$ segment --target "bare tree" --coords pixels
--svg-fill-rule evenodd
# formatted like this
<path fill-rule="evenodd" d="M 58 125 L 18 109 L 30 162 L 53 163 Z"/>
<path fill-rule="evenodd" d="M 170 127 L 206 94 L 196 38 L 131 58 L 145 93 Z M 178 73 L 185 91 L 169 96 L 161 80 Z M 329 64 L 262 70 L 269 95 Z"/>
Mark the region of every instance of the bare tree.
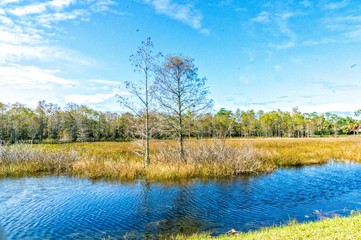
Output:
<path fill-rule="evenodd" d="M 161 107 L 168 114 L 168 121 L 173 131 L 176 135 L 179 141 L 179 148 L 180 159 L 184 161 L 185 160 L 184 137 L 188 127 L 184 117 L 187 115 L 193 115 L 211 107 L 212 101 L 207 99 L 208 90 L 205 86 L 206 78 L 198 78 L 197 69 L 194 64 L 192 58 L 180 56 L 167 56 L 157 72 L 156 84 L 157 90 L 157 98 Z"/>
<path fill-rule="evenodd" d="M 136 53 L 130 56 L 130 61 L 134 67 L 134 71 L 139 73 L 142 76 L 135 81 L 126 81 L 125 84 L 127 89 L 131 95 L 130 97 L 125 97 L 117 94 L 120 104 L 132 111 L 134 115 L 140 119 L 140 123 L 137 123 L 138 134 L 140 135 L 142 143 L 142 153 L 144 160 L 144 167 L 150 164 L 150 143 L 152 125 L 150 119 L 150 115 L 154 108 L 153 102 L 154 90 L 154 73 L 155 67 L 161 54 L 161 53 L 153 54 L 154 45 L 150 38 L 147 38 L 138 49 Z"/>

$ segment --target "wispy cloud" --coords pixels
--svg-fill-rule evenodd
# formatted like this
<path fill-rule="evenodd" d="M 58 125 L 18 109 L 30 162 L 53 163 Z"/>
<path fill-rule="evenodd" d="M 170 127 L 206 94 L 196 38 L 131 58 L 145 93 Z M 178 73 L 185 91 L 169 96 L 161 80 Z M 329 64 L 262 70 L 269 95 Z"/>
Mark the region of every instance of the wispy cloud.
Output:
<path fill-rule="evenodd" d="M 251 21 L 259 23 L 268 23 L 270 21 L 269 17 L 269 13 L 265 11 L 261 11 L 263 12 L 259 13 L 256 17 L 251 19 Z"/>
<path fill-rule="evenodd" d="M 308 0 L 304 0 L 300 2 L 301 5 L 305 7 L 311 7 L 312 5 L 312 3 Z"/>
<path fill-rule="evenodd" d="M 81 85 L 79 80 L 75 80 L 65 77 L 65 72 L 59 69 L 65 65 L 69 66 L 86 67 L 93 66 L 96 61 L 83 55 L 75 50 L 59 47 L 55 45 L 59 23 L 63 22 L 86 21 L 94 15 L 100 12 L 112 12 L 111 7 L 116 3 L 109 0 L 88 0 L 84 1 L 68 0 L 26 1 L 8 0 L 1 0 L 0 7 L 0 101 L 21 101 L 31 103 L 36 103 L 40 98 L 45 98 L 50 101 L 53 99 L 59 102 L 64 102 L 65 93 L 69 94 Z M 53 96 L 55 88 L 62 95 Z M 82 86 L 81 89 L 86 89 L 87 86 Z"/>
<path fill-rule="evenodd" d="M 339 1 L 331 2 L 329 3 L 324 6 L 324 9 L 334 10 L 339 9 L 346 7 L 350 4 L 350 1 L 348 0 L 341 0 L 343 1 Z"/>
<path fill-rule="evenodd" d="M 49 5 L 57 9 L 62 9 L 69 6 L 77 1 L 75 0 L 53 0 L 49 2 Z"/>
<path fill-rule="evenodd" d="M 278 98 L 278 100 L 273 100 L 258 102 L 250 102 L 249 105 L 252 106 L 252 105 L 255 106 L 265 106 L 272 105 L 280 103 L 292 103 L 295 101 L 289 100 L 285 100 L 289 98 Z"/>
<path fill-rule="evenodd" d="M 302 98 L 307 99 L 311 99 L 312 98 L 325 96 L 325 94 L 314 94 L 312 95 L 308 95 L 302 96 Z"/>
<path fill-rule="evenodd" d="M 88 104 L 101 103 L 106 101 L 111 98 L 115 98 L 115 96 L 116 94 L 112 92 L 113 93 L 97 94 L 87 95 L 77 94 L 69 95 L 65 97 L 65 101 L 68 102 L 73 102 L 79 104 Z"/>
<path fill-rule="evenodd" d="M 0 0 L 0 5 L 5 5 L 11 3 L 17 3 L 21 1 L 19 0 L 2 0 L 1 2 Z"/>
<path fill-rule="evenodd" d="M 94 93 L 80 94 L 70 94 L 65 96 L 64 99 L 65 102 L 74 102 L 80 104 L 92 105 L 106 102 L 110 100 L 113 104 L 114 103 L 116 102 L 111 100 L 113 99 L 114 100 L 117 94 L 125 96 L 129 96 L 131 94 L 130 93 L 124 90 L 118 88 L 114 88 L 114 85 L 113 88 L 107 89 L 103 89 L 99 91 L 99 89 L 97 89 L 98 92 Z M 102 80 L 100 81 L 107 82 L 111 82 L 113 81 L 106 80 Z"/>
<path fill-rule="evenodd" d="M 283 10 L 285 11 L 262 11 L 256 16 L 249 21 L 255 24 L 261 24 L 266 27 L 263 29 L 268 32 L 272 33 L 274 39 L 277 39 L 277 43 L 270 43 L 267 45 L 271 48 L 278 49 L 278 50 L 292 48 L 296 46 L 298 36 L 297 35 L 294 30 L 292 30 L 289 23 L 291 19 L 299 15 L 299 13 L 290 11 Z"/>
<path fill-rule="evenodd" d="M 144 2 L 153 6 L 157 13 L 165 15 L 171 18 L 184 23 L 199 31 L 203 33 L 209 33 L 209 30 L 203 27 L 202 24 L 203 15 L 199 11 L 195 9 L 193 5 L 189 3 L 183 4 L 174 3 L 172 0 L 144 0 Z"/>
<path fill-rule="evenodd" d="M 274 66 L 274 70 L 277 71 L 281 71 L 282 70 L 282 66 L 278 64 Z"/>
<path fill-rule="evenodd" d="M 292 48 L 296 46 L 296 45 L 295 41 L 291 40 L 289 41 L 288 41 L 284 43 L 277 44 L 271 43 L 268 45 L 269 47 L 274 49 L 281 50 Z"/>
<path fill-rule="evenodd" d="M 65 21 L 73 21 L 75 20 L 84 21 L 92 15 L 92 7 L 100 8 L 104 10 L 108 7 L 114 5 L 114 1 L 104 0 L 98 0 L 88 1 L 71 7 L 77 0 L 54 0 L 38 3 L 25 3 L 18 1 L 8 1 L 1 1 L 2 11 L 7 14 L 0 15 L 0 44 L 0 63 L 12 63 L 16 64 L 23 60 L 75 62 L 79 64 L 90 64 L 91 61 L 69 49 L 56 47 L 50 44 L 53 40 L 49 37 L 57 33 L 52 28 L 55 24 Z"/>
<path fill-rule="evenodd" d="M 92 79 L 94 80 L 89 80 L 89 82 L 102 84 L 106 85 L 115 86 L 121 85 L 119 84 L 121 83 L 114 81 L 99 79 Z"/>
<path fill-rule="evenodd" d="M 335 93 L 338 91 L 353 91 L 357 89 L 361 89 L 361 86 L 357 84 L 351 83 L 353 84 L 337 84 L 332 82 L 322 81 L 318 81 L 320 82 L 315 82 L 315 84 L 320 84 L 323 89 L 331 91 L 334 93 Z"/>
<path fill-rule="evenodd" d="M 22 16 L 35 14 L 39 14 L 44 13 L 47 9 L 47 4 L 41 3 L 37 3 L 39 4 L 34 4 L 25 6 L 17 7 L 13 9 L 9 10 L 10 13 L 17 16 Z"/>
<path fill-rule="evenodd" d="M 0 66 L 0 86 L 7 86 L 11 85 L 17 88 L 39 88 L 52 89 L 57 86 L 68 87 L 72 87 L 78 84 L 75 81 L 67 79 L 62 78 L 58 76 L 60 70 L 48 69 L 44 69 L 32 66 L 25 66 L 13 64 L 12 65 Z"/>
<path fill-rule="evenodd" d="M 333 32 L 342 34 L 345 40 L 351 41 L 355 41 L 360 42 L 361 40 L 361 15 L 345 15 L 347 16 L 328 17 L 323 19 L 322 21 L 326 29 Z"/>
<path fill-rule="evenodd" d="M 359 104 L 355 103 L 333 103 L 331 104 L 318 104 L 310 105 L 312 104 L 307 105 L 299 106 L 299 110 L 303 112 L 316 112 L 320 113 L 333 112 L 337 112 L 350 113 L 350 115 L 359 108 Z"/>
<path fill-rule="evenodd" d="M 350 38 L 356 41 L 361 41 L 361 26 L 358 26 L 357 28 L 353 30 L 348 32 L 346 35 Z"/>
<path fill-rule="evenodd" d="M 118 4 L 115 1 L 111 0 L 99 0 L 92 6 L 92 10 L 95 12 L 107 12 L 121 14 L 125 14 L 115 11 L 112 7 Z"/>
<path fill-rule="evenodd" d="M 65 21 L 80 19 L 82 21 L 86 21 L 88 20 L 89 12 L 83 9 L 77 9 L 69 12 L 59 12 L 44 14 L 38 17 L 37 22 L 39 24 L 46 27 L 51 28 L 52 24 L 55 23 Z"/>
<path fill-rule="evenodd" d="M 328 38 L 324 38 L 326 39 L 316 40 L 310 40 L 302 42 L 302 45 L 305 46 L 315 46 L 328 44 L 333 43 L 336 41 Z"/>

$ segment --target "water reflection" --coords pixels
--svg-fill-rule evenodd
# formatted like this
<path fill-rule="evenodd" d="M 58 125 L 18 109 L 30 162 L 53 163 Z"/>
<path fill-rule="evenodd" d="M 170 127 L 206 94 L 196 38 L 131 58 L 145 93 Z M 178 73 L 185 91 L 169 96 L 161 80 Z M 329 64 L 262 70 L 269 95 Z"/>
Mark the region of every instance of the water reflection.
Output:
<path fill-rule="evenodd" d="M 0 225 L 0 240 L 6 240 L 6 238 L 3 227 Z"/>
<path fill-rule="evenodd" d="M 87 180 L 57 177 L 6 179 L 0 181 L 0 222 L 4 227 L 10 239 L 80 239 L 110 237 L 117 239 L 126 236 L 131 239 L 157 239 L 180 233 L 185 234 L 207 231 L 216 235 L 224 233 L 233 228 L 240 231 L 253 230 L 263 226 L 285 223 L 291 218 L 300 221 L 316 220 L 330 212 L 345 215 L 352 209 L 360 209 L 361 189 L 361 165 L 332 163 L 324 166 L 315 166 L 296 169 L 279 170 L 271 174 L 257 177 L 246 177 L 229 180 L 207 181 L 193 181 L 188 183 L 168 185 L 143 181 L 132 183 L 122 183 L 92 182 Z M 317 209 L 319 214 L 312 214 Z"/>

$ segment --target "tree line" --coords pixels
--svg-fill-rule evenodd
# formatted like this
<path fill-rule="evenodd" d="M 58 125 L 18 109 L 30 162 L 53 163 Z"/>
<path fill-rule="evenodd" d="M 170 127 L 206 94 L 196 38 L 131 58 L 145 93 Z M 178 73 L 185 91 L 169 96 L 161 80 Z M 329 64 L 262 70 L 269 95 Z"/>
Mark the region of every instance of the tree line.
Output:
<path fill-rule="evenodd" d="M 108 141 L 127 141 L 143 138 L 137 124 L 141 119 L 137 116 L 129 112 L 121 114 L 94 110 L 86 106 L 69 103 L 63 108 L 51 103 L 40 101 L 35 109 L 31 109 L 20 103 L 10 104 L 0 103 L 0 141 L 13 143 L 25 141 L 38 143 L 43 142 L 52 142 L 56 143 L 65 142 Z M 295 107 L 291 112 L 278 110 L 268 112 L 251 110 L 243 111 L 239 110 L 233 111 L 222 108 L 216 113 L 209 112 L 196 115 L 188 114 L 183 117 L 183 137 L 194 138 L 254 137 L 292 137 L 297 138 L 321 136 L 332 136 L 352 134 L 357 134 L 360 122 L 354 118 L 341 116 L 331 113 L 318 114 L 314 113 L 302 113 Z M 152 130 L 152 138 L 161 139 L 174 138 L 173 134 L 167 127 L 165 123 L 170 120 L 166 113 L 152 113 L 149 117 L 160 125 Z"/>

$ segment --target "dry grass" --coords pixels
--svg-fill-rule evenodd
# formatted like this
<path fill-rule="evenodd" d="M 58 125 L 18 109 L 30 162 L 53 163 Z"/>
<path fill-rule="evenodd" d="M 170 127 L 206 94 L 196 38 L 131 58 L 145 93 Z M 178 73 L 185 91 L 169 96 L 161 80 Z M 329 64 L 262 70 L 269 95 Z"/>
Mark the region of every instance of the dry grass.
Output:
<path fill-rule="evenodd" d="M 159 142 L 155 143 L 157 148 L 153 153 L 153 162 L 149 167 L 144 169 L 140 159 L 132 160 L 125 158 L 117 158 L 116 160 L 108 159 L 98 159 L 94 158 L 77 161 L 73 167 L 73 171 L 74 175 L 86 177 L 122 180 L 133 180 L 139 178 L 146 178 L 152 181 L 179 181 L 192 178 L 213 178 L 238 175 L 241 174 L 253 174 L 272 171 L 276 166 L 271 161 L 266 159 L 268 152 L 257 151 L 250 145 L 245 144 L 237 147 L 233 146 L 228 146 L 222 141 L 216 141 L 212 143 L 200 142 L 196 145 L 192 143 L 187 144 L 186 163 L 179 160 L 177 149 L 172 142 L 163 143 Z"/>
<path fill-rule="evenodd" d="M 143 168 L 141 158 L 134 153 L 135 147 L 134 143 L 112 143 L 114 142 L 57 144 L 28 145 L 20 146 L 0 147 L 0 177 L 9 176 L 19 176 L 41 174 L 71 174 L 75 176 L 97 179 L 108 179 L 126 181 L 142 178 L 146 178 L 151 181 L 177 181 L 195 178 L 214 178 L 244 174 L 255 174 L 272 171 L 278 166 L 292 166 L 324 163 L 332 159 L 351 160 L 361 162 L 361 137 L 350 137 L 346 138 L 293 139 L 262 138 L 258 139 L 229 139 L 225 141 L 217 140 L 187 140 L 186 163 L 179 160 L 175 141 L 152 141 L 151 145 L 152 151 L 152 163 L 147 169 Z"/>
<path fill-rule="evenodd" d="M 38 174 L 42 173 L 55 174 L 66 174 L 71 173 L 73 163 L 79 159 L 77 152 L 73 151 L 63 152 L 60 151 L 52 152 L 40 147 L 35 148 L 30 145 L 14 145 L 10 146 L 0 146 L 0 177 L 9 176 L 22 176 Z"/>
<path fill-rule="evenodd" d="M 349 160 L 361 162 L 361 137 L 346 137 L 342 138 L 314 138 L 292 139 L 261 139 L 249 140 L 257 149 L 261 149 L 270 152 L 272 160 L 279 166 L 292 166 L 316 164 L 322 164 L 332 159 L 339 160 Z"/>

